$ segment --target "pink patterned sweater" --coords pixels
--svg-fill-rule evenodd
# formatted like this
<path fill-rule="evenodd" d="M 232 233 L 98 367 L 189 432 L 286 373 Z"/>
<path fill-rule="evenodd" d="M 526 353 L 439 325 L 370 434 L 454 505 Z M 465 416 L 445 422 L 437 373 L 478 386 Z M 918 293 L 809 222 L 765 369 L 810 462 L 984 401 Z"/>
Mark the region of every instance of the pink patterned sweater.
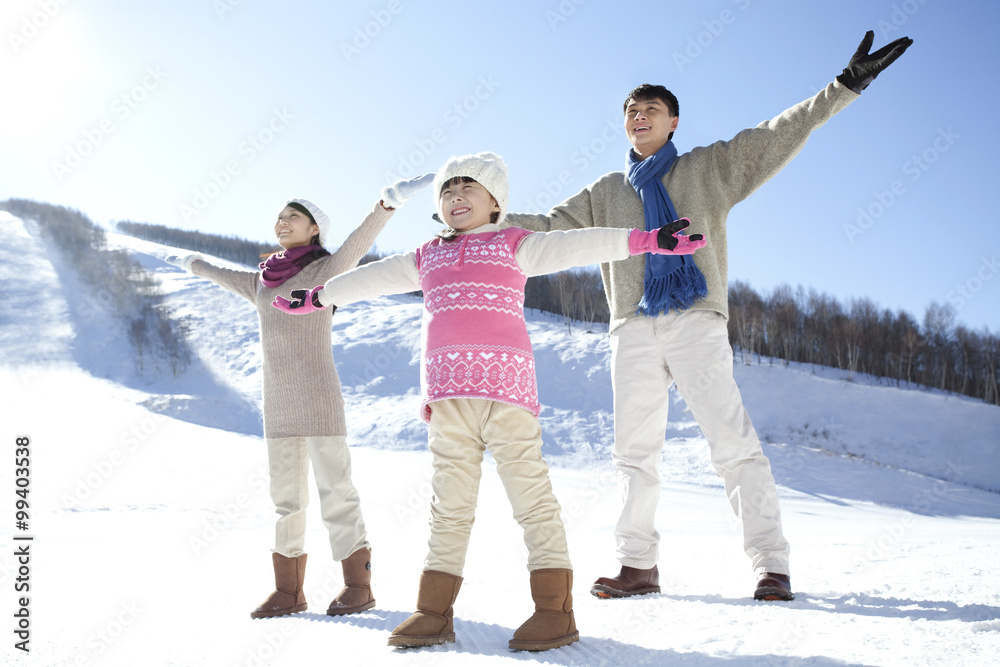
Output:
<path fill-rule="evenodd" d="M 431 402 L 454 397 L 473 397 L 498 401 L 524 408 L 537 416 L 539 411 L 534 359 L 523 313 L 526 276 L 516 260 L 515 253 L 520 242 L 532 232 L 511 228 L 502 231 L 463 235 L 457 242 L 434 239 L 416 250 L 416 262 L 425 304 L 425 342 L 422 372 L 423 398 L 420 416 L 429 421 Z"/>
<path fill-rule="evenodd" d="M 320 297 L 322 304 L 340 306 L 384 295 L 424 290 L 424 303 L 421 419 L 429 421 L 433 402 L 451 398 L 481 398 L 519 406 L 538 416 L 539 404 L 534 359 L 523 313 L 524 289 L 526 278 L 595 263 L 623 261 L 630 256 L 628 229 L 593 228 L 539 233 L 487 224 L 448 240 L 435 238 L 414 251 L 367 264 L 328 280 Z"/>

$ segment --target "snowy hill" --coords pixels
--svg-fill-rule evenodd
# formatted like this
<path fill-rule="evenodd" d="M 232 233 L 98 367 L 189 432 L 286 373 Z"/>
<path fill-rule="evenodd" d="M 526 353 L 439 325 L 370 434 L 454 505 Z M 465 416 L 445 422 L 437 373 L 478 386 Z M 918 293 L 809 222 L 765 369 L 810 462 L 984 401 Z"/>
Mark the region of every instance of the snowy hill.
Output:
<path fill-rule="evenodd" d="M 710 468 L 702 434 L 675 393 L 663 461 L 663 493 L 660 512 L 662 596 L 600 602 L 587 593 L 593 578 L 617 572 L 611 531 L 619 511 L 610 452 L 612 424 L 607 335 L 568 328 L 558 318 L 531 312 L 529 326 L 538 361 L 545 451 L 567 526 L 575 572 L 575 606 L 581 642 L 541 654 L 508 652 L 505 641 L 531 611 L 520 533 L 495 472 L 485 471 L 464 586 L 456 604 L 457 645 L 400 652 L 385 647 L 387 634 L 411 612 L 426 541 L 430 467 L 425 428 L 417 419 L 420 300 L 400 295 L 346 308 L 334 316 L 334 352 L 346 397 L 354 470 L 373 545 L 374 611 L 337 620 L 322 613 L 341 583 L 315 506 L 310 510 L 306 588 L 311 611 L 285 618 L 251 622 L 249 612 L 269 591 L 273 509 L 267 493 L 267 463 L 259 428 L 260 363 L 255 314 L 248 302 L 161 262 L 174 249 L 114 234 L 109 237 L 155 273 L 177 315 L 188 321 L 197 359 L 180 378 L 138 377 L 129 364 L 128 347 L 96 305 L 101 296 L 86 293 L 29 224 L 0 212 L 0 385 L 4 442 L 30 437 L 31 523 L 27 532 L 14 527 L 12 492 L 0 569 L 9 620 L 16 611 L 14 537 L 31 534 L 30 654 L 14 649 L 14 634 L 0 650 L 6 665 L 297 665 L 301 664 L 498 665 L 536 662 L 557 665 L 854 665 L 992 665 L 1000 639 L 1000 410 L 971 399 L 842 379 L 837 371 L 796 366 L 737 366 L 737 378 L 779 483 L 797 598 L 788 604 L 757 604 L 749 598 L 754 583 L 719 481 Z M 8 490 L 16 486 L 10 458 L 0 477 Z"/>

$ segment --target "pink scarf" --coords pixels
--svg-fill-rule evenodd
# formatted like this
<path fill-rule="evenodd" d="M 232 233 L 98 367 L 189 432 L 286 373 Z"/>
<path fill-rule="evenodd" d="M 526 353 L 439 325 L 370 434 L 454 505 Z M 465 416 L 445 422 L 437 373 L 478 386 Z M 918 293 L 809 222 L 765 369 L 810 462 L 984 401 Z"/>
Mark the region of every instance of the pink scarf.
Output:
<path fill-rule="evenodd" d="M 315 260 L 331 254 L 321 246 L 310 245 L 296 247 L 273 254 L 268 257 L 258 265 L 261 270 L 260 279 L 263 285 L 270 288 L 278 287 L 302 270 L 305 266 Z"/>

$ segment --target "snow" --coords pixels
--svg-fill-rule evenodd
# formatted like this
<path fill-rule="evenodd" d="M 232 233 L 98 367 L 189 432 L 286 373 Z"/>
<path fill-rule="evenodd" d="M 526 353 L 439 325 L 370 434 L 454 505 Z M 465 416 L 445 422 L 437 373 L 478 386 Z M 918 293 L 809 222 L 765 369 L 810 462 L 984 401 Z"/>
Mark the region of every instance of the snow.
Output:
<path fill-rule="evenodd" d="M 162 262 L 174 249 L 121 236 L 109 236 L 156 274 L 175 311 L 189 321 L 197 359 L 180 378 L 137 376 L 129 366 L 127 348 L 81 286 L 31 225 L 0 212 L 0 350 L 4 462 L 0 482 L 6 491 L 0 573 L 7 629 L 0 655 L 10 665 L 173 665 L 240 666 L 328 664 L 418 665 L 995 665 L 1000 632 L 1000 409 L 957 396 L 893 386 L 819 367 L 737 364 L 736 375 L 779 484 L 786 535 L 792 543 L 794 602 L 753 602 L 753 578 L 720 482 L 710 468 L 703 436 L 675 393 L 663 457 L 660 512 L 662 594 L 627 600 L 598 600 L 587 593 L 594 578 L 617 572 L 612 535 L 619 504 L 609 455 L 612 425 L 607 334 L 540 313 L 528 313 L 538 361 L 545 453 L 566 523 L 575 573 L 574 598 L 580 642 L 543 653 L 509 652 L 506 641 L 532 610 L 521 535 L 494 469 L 484 473 L 463 587 L 455 606 L 457 644 L 417 650 L 389 649 L 387 634 L 412 612 L 426 544 L 430 469 L 425 426 L 417 420 L 420 300 L 406 296 L 383 298 L 336 312 L 334 349 L 347 403 L 354 473 L 373 547 L 375 610 L 348 617 L 326 617 L 325 608 L 342 583 L 313 500 L 308 527 L 307 612 L 285 618 L 250 620 L 249 612 L 273 587 L 270 558 L 274 513 L 267 491 L 267 460 L 259 429 L 260 354 L 251 304 Z M 30 533 L 30 654 L 15 649 L 17 548 Z M 14 441 L 30 436 L 30 531 L 14 528 Z"/>

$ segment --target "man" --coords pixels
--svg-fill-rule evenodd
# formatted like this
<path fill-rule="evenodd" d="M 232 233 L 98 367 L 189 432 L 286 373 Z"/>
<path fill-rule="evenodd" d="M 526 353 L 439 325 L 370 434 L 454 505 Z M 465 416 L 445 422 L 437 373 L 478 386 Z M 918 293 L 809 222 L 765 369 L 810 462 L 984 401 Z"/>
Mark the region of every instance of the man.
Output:
<path fill-rule="evenodd" d="M 678 156 L 671 139 L 679 123 L 678 101 L 666 88 L 645 84 L 632 91 L 624 104 L 626 134 L 632 147 L 628 157 L 629 171 L 607 174 L 545 215 L 507 214 L 506 224 L 539 231 L 595 226 L 654 229 L 676 218 L 690 218 L 689 232 L 704 234 L 709 244 L 692 257 L 667 259 L 643 255 L 601 265 L 604 283 L 611 310 L 610 329 L 615 422 L 614 460 L 624 505 L 615 533 L 620 574 L 598 579 L 590 592 L 601 598 L 624 597 L 660 591 L 657 568 L 659 535 L 654 524 L 660 489 L 658 467 L 666 429 L 669 387 L 675 383 L 707 439 L 714 467 L 722 479 L 733 510 L 742 522 L 744 546 L 758 580 L 755 599 L 792 600 L 788 544 L 783 536 L 775 481 L 732 375 L 732 351 L 727 334 L 728 302 L 726 220 L 729 210 L 780 171 L 803 147 L 810 133 L 855 100 L 863 89 L 913 42 L 905 37 L 869 54 L 875 33 L 869 31 L 844 71 L 819 94 L 732 138 Z"/>

